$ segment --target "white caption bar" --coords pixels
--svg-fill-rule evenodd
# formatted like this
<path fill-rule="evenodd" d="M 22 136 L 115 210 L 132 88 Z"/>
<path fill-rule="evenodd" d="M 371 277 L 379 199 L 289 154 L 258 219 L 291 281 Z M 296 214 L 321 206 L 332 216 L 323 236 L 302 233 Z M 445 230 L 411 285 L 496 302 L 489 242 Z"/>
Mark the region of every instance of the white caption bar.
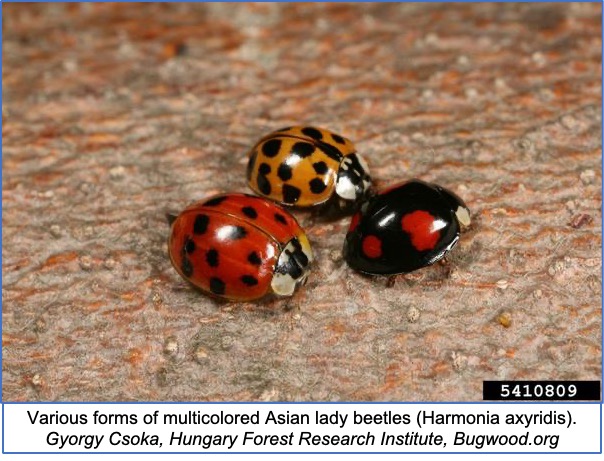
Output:
<path fill-rule="evenodd" d="M 599 404 L 285 404 L 194 403 L 178 404 L 34 404 L 3 403 L 3 453 L 47 453 L 186 452 L 190 453 L 319 452 L 375 453 L 438 452 L 549 452 L 601 453 L 601 408 Z"/>

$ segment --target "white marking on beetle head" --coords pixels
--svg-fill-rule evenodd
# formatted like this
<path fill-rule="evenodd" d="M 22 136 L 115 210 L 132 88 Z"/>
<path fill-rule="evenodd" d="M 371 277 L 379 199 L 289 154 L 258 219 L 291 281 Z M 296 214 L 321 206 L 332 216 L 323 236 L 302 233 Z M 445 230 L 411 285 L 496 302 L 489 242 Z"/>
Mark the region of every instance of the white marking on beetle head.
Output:
<path fill-rule="evenodd" d="M 465 207 L 459 206 L 456 211 L 455 213 L 458 220 L 458 221 L 462 227 L 469 227 L 471 222 L 471 219 L 469 210 Z"/>
<path fill-rule="evenodd" d="M 284 273 L 286 274 L 274 273 L 271 283 L 271 287 L 274 293 L 280 296 L 290 296 L 294 293 L 297 283 L 298 282 L 289 275 L 290 274 Z"/>
<path fill-rule="evenodd" d="M 297 286 L 302 285 L 306 283 L 309 272 L 308 268 L 313 259 L 313 254 L 307 237 L 302 233 L 297 236 L 297 240 L 304 254 L 308 258 L 308 263 L 305 267 L 300 267 L 302 274 L 297 278 L 292 277 L 292 275 L 288 273 L 275 272 L 272 277 L 271 284 L 272 291 L 279 296 L 292 296 Z M 276 267 L 288 266 L 293 254 L 297 251 L 292 239 L 285 247 L 281 253 Z M 293 262 L 296 262 L 295 257 Z"/>
<path fill-rule="evenodd" d="M 308 259 L 308 263 L 310 266 L 310 264 L 313 260 L 313 253 L 309 242 L 308 239 L 304 233 L 300 233 L 297 237 L 300 244 L 302 248 L 303 253 L 305 254 Z M 304 268 L 305 274 L 307 271 L 308 266 Z"/>
<path fill-rule="evenodd" d="M 356 193 L 355 186 L 347 176 L 339 177 L 336 183 L 336 194 L 346 200 L 356 200 Z"/>
<path fill-rule="evenodd" d="M 340 164 L 340 169 L 344 171 L 347 171 L 352 163 L 352 161 L 350 158 L 346 157 L 345 157 Z"/>
<path fill-rule="evenodd" d="M 370 174 L 368 166 L 363 157 L 358 154 L 358 153 L 353 155 L 357 156 L 356 157 L 359 163 L 363 169 L 366 174 L 368 175 Z"/>

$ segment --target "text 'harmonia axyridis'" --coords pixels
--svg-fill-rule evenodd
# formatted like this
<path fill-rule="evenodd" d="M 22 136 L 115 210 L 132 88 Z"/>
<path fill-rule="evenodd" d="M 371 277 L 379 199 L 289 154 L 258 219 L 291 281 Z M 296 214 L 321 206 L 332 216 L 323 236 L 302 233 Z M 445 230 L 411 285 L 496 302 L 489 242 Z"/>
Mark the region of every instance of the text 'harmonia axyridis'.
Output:
<path fill-rule="evenodd" d="M 169 252 L 172 263 L 181 276 L 203 291 L 229 300 L 246 301 L 260 298 L 271 293 L 282 296 L 291 296 L 298 285 L 305 283 L 313 257 L 308 239 L 296 220 L 285 210 L 271 201 L 245 194 L 224 194 L 192 204 L 172 220 L 169 242 Z"/>
<path fill-rule="evenodd" d="M 345 241 L 343 254 L 350 267 L 361 272 L 371 274 L 392 275 L 411 272 L 434 263 L 443 258 L 457 243 L 460 235 L 460 228 L 470 226 L 470 212 L 465 203 L 454 193 L 440 186 L 415 179 L 388 188 L 366 201 L 352 219 Z"/>
<path fill-rule="evenodd" d="M 352 141 L 330 131 L 313 127 L 296 126 L 282 129 L 265 136 L 251 149 L 247 172 L 248 185 L 259 194 L 283 204 L 301 207 L 310 207 L 319 205 L 330 206 L 339 211 L 346 211 L 352 209 L 354 205 L 367 196 L 371 186 L 371 181 L 366 164 L 356 151 Z"/>

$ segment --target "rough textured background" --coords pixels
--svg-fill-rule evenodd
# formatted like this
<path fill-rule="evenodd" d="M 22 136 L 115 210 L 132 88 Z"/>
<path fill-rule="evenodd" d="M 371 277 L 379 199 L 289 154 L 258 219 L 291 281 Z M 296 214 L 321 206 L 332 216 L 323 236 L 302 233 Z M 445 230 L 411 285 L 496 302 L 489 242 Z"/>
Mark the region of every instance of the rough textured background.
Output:
<path fill-rule="evenodd" d="M 598 379 L 601 374 L 601 5 L 595 4 L 285 4 L 98 4 L 3 5 L 3 400 L 17 400 L 480 400 L 482 379 Z M 294 123 L 313 123 L 355 139 L 381 186 L 415 176 L 435 181 L 456 191 L 471 207 L 475 220 L 446 267 L 440 265 L 411 274 L 387 290 L 384 279 L 359 276 L 344 265 L 339 254 L 348 222 L 314 223 L 306 213 L 296 214 L 307 229 L 318 258 L 310 282 L 293 300 L 254 304 L 217 303 L 192 289 L 175 274 L 166 255 L 165 210 L 178 210 L 197 199 L 220 191 L 245 190 L 246 150 L 264 133 Z"/>

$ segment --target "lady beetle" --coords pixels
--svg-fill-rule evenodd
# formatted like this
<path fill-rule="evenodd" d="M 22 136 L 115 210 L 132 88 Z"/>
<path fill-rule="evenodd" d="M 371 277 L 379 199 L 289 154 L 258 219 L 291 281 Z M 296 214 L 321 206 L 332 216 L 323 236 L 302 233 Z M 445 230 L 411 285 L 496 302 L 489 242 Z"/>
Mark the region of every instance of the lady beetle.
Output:
<path fill-rule="evenodd" d="M 181 276 L 206 293 L 231 300 L 244 301 L 258 299 L 269 293 L 284 296 L 291 296 L 298 285 L 305 283 L 313 257 L 308 239 L 294 217 L 273 202 L 258 197 L 245 194 L 222 194 L 194 203 L 172 220 L 169 242 L 169 254 L 174 267 Z"/>
<path fill-rule="evenodd" d="M 301 207 L 310 207 L 318 205 L 332 205 L 334 209 L 345 212 L 349 210 L 369 193 L 371 184 L 368 168 L 351 141 L 339 135 L 326 130 L 308 126 L 293 126 L 276 131 L 264 137 L 251 149 L 247 172 L 248 184 L 254 191 L 263 196 L 286 205 L 293 205 Z"/>
<path fill-rule="evenodd" d="M 369 199 L 353 217 L 345 241 L 343 253 L 346 260 L 351 267 L 361 272 L 371 274 L 392 275 L 411 272 L 434 263 L 443 258 L 458 242 L 461 227 L 470 226 L 470 212 L 465 203 L 454 193 L 440 186 L 414 179 L 393 186 Z"/>

